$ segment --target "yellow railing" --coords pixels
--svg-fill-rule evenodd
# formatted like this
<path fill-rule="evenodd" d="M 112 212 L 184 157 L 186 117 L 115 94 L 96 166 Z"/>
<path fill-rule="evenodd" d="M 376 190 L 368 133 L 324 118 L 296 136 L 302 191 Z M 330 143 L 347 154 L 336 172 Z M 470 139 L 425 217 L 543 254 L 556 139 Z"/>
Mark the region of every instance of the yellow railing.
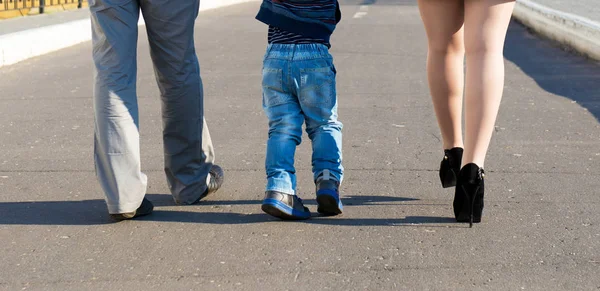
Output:
<path fill-rule="evenodd" d="M 88 6 L 87 0 L 0 0 L 0 19 L 9 18 L 34 14 L 39 14 L 52 11 L 68 10 L 86 7 Z"/>

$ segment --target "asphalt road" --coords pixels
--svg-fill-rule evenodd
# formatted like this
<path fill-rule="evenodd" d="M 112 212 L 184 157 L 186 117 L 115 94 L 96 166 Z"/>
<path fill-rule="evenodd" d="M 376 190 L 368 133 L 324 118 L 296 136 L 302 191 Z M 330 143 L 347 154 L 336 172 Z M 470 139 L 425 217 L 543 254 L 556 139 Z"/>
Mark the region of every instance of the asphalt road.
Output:
<path fill-rule="evenodd" d="M 425 77 L 426 41 L 414 1 L 383 0 L 375 2 L 343 2 L 344 18 L 332 40 L 338 79 L 340 118 L 344 125 L 344 161 L 347 173 L 342 192 L 346 206 L 344 215 L 333 218 L 316 217 L 306 222 L 280 222 L 259 211 L 265 182 L 263 168 L 267 123 L 261 107 L 261 63 L 266 41 L 266 27 L 253 19 L 259 3 L 252 3 L 201 13 L 197 23 L 197 46 L 205 84 L 207 117 L 217 152 L 217 161 L 226 171 L 226 185 L 217 195 L 197 206 L 181 207 L 173 205 L 162 170 L 160 103 L 144 33 L 139 34 L 139 84 L 143 169 L 149 176 L 149 197 L 157 206 L 152 217 L 111 224 L 92 167 L 92 70 L 90 42 L 0 69 L 0 290 L 483 290 L 594 290 L 600 288 L 600 194 L 600 65 L 560 49 L 532 35 L 513 22 L 506 47 L 506 91 L 487 163 L 486 207 L 483 222 L 472 229 L 452 221 L 452 190 L 441 190 L 436 172 L 442 153 Z M 300 196 L 315 210 L 310 170 L 310 146 L 306 137 L 297 154 Z"/>

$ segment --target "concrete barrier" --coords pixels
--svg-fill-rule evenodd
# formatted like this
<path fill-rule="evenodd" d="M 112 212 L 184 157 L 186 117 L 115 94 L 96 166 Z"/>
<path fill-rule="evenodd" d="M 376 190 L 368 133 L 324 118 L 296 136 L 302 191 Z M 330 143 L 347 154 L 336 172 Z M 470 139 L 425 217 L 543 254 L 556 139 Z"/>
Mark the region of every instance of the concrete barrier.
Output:
<path fill-rule="evenodd" d="M 45 54 L 91 40 L 91 24 L 88 18 L 83 20 L 73 21 L 61 24 L 54 25 L 2 35 L 0 37 L 0 67 L 14 64 L 27 59 Z M 201 0 L 200 11 L 203 11 L 256 0 Z M 140 16 L 140 25 L 145 24 Z"/>
<path fill-rule="evenodd" d="M 600 60 L 600 23 L 591 20 L 583 17 L 560 11 L 541 5 L 533 1 L 527 0 L 517 0 L 513 16 L 522 23 L 542 35 L 570 47 L 583 54 L 597 60 Z"/>

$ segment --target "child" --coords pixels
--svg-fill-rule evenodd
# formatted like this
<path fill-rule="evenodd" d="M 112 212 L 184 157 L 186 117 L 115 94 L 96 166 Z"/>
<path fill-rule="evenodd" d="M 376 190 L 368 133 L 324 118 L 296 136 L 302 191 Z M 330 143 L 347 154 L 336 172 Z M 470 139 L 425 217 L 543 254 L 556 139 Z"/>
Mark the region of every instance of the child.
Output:
<path fill-rule="evenodd" d="M 313 153 L 312 163 L 319 213 L 326 215 L 337 215 L 342 213 L 342 205 L 339 195 L 339 187 L 343 177 L 342 156 L 342 125 L 337 119 L 336 72 L 332 58 L 328 51 L 330 36 L 341 18 L 341 14 L 337 0 L 264 0 L 256 19 L 269 25 L 268 45 L 263 64 L 263 108 L 269 120 L 269 128 L 265 166 L 267 177 L 266 194 L 262 204 L 262 211 L 279 218 L 293 220 L 310 218 L 310 212 L 296 195 L 296 180 L 294 164 L 295 147 L 301 143 L 302 125 L 306 122 L 306 131 L 312 142 Z"/>

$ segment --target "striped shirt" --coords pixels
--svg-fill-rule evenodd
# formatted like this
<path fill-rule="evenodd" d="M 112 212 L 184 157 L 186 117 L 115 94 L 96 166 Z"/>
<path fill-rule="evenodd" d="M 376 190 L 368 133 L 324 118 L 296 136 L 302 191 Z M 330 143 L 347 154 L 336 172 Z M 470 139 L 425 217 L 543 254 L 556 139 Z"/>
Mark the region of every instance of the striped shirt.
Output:
<path fill-rule="evenodd" d="M 268 43 L 271 44 L 315 44 L 313 43 L 323 44 L 330 48 L 331 46 L 329 42 L 325 40 L 308 37 L 298 34 L 282 30 L 274 26 L 270 25 L 268 33 Z"/>
<path fill-rule="evenodd" d="M 328 43 L 332 34 L 341 18 L 341 12 L 339 8 L 339 4 L 337 0 L 263 0 L 261 7 L 256 17 L 256 19 L 270 26 L 278 28 L 286 33 L 291 33 L 295 34 L 295 38 L 301 37 L 306 38 L 311 38 L 309 43 L 322 42 Z M 274 30 L 272 34 L 276 34 Z M 289 34 L 286 38 L 290 38 Z"/>

